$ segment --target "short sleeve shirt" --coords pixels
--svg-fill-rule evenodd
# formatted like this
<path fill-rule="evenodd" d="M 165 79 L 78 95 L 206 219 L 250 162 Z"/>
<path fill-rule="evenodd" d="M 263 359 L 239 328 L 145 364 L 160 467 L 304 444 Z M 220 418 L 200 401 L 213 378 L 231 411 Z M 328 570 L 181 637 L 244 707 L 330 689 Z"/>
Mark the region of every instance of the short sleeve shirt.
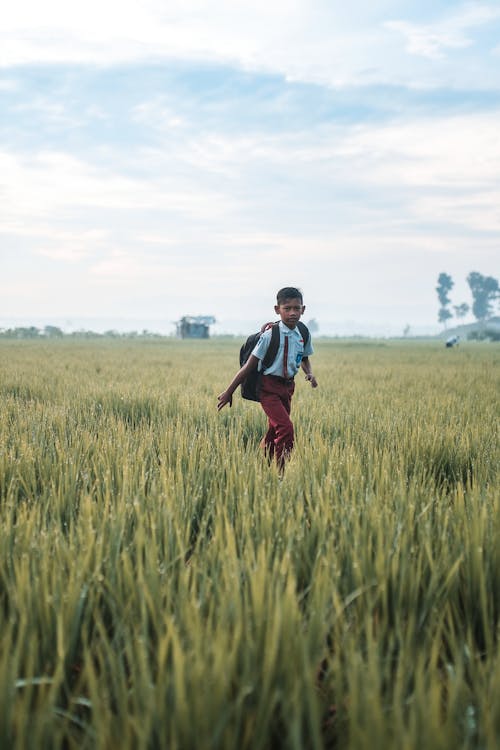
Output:
<path fill-rule="evenodd" d="M 270 367 L 266 368 L 262 373 L 266 375 L 284 376 L 283 358 L 284 358 L 284 345 L 285 337 L 288 337 L 288 349 L 286 377 L 291 378 L 295 376 L 300 368 L 303 357 L 307 357 L 313 354 L 313 349 L 310 336 L 306 345 L 298 327 L 292 330 L 285 326 L 282 321 L 279 322 L 280 338 L 279 347 L 276 358 Z M 259 367 L 259 372 L 262 367 L 262 360 L 266 353 L 270 343 L 271 337 L 271 329 L 267 329 L 261 336 L 252 353 L 255 356 L 260 360 Z"/>

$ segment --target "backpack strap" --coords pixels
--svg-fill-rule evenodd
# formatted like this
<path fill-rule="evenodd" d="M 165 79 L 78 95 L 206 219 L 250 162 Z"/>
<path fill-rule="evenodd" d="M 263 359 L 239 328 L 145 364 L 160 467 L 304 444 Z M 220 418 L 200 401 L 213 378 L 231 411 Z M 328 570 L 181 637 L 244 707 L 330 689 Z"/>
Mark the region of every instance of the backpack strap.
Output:
<path fill-rule="evenodd" d="M 268 349 L 262 361 L 262 371 L 267 368 L 271 366 L 275 359 L 279 348 L 280 339 L 279 322 L 275 322 L 277 323 L 273 323 L 271 330 L 271 337 Z"/>
<path fill-rule="evenodd" d="M 280 332 L 279 321 L 271 325 L 267 324 L 263 327 L 265 331 L 271 328 L 271 340 L 269 341 L 269 345 L 262 361 L 262 370 L 267 370 L 273 363 L 280 347 Z M 309 341 L 311 335 L 307 326 L 299 320 L 297 322 L 297 326 L 304 340 L 304 347 Z"/>
<path fill-rule="evenodd" d="M 297 322 L 297 326 L 298 328 L 301 333 L 304 340 L 304 345 L 305 345 L 309 342 L 310 336 L 310 332 L 308 328 L 305 324 L 300 321 Z"/>
<path fill-rule="evenodd" d="M 262 361 L 262 371 L 270 367 L 274 361 L 277 355 L 279 349 L 280 339 L 279 321 L 272 324 L 271 329 L 271 337 L 268 349 Z M 310 337 L 310 332 L 306 325 L 300 321 L 298 321 L 297 326 L 304 340 L 304 345 L 308 344 Z M 269 327 L 268 323 L 265 328 Z"/>

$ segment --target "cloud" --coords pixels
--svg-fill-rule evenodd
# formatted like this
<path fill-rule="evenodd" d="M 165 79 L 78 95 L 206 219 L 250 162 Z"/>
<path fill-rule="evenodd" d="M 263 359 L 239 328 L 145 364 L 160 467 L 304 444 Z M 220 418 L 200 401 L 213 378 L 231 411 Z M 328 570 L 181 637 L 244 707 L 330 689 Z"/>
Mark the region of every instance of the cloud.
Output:
<path fill-rule="evenodd" d="M 500 143 L 498 137 L 498 121 L 500 111 L 470 115 L 426 117 L 393 123 L 359 127 L 344 140 L 340 150 L 355 163 L 361 166 L 363 162 L 367 168 L 360 178 L 379 184 L 392 183 L 396 185 L 435 188 L 447 188 L 465 191 L 474 190 L 484 185 L 497 186 L 500 167 Z"/>
<path fill-rule="evenodd" d="M 77 158 L 70 154 L 53 151 L 44 151 L 29 157 L 5 152 L 0 152 L 0 171 L 2 175 L 4 230 L 15 231 L 16 227 L 22 229 L 27 219 L 31 223 L 45 220 L 50 217 L 59 221 L 80 216 L 91 209 L 99 213 L 116 211 L 122 213 L 144 211 L 162 211 L 170 215 L 180 215 L 184 217 L 207 218 L 220 217 L 234 207 L 234 201 L 220 192 L 205 190 L 191 183 L 182 185 L 175 175 L 157 173 L 154 179 L 135 178 L 121 174 L 119 168 L 105 169 Z"/>
<path fill-rule="evenodd" d="M 414 94 L 396 87 L 350 88 L 332 91 L 322 86 L 286 83 L 294 77 L 344 84 L 383 76 L 395 49 L 394 75 L 405 78 L 410 69 L 400 35 L 377 21 L 358 30 L 344 20 L 330 36 L 328 3 L 313 6 L 316 14 L 297 2 L 294 23 L 277 32 L 284 5 L 273 6 L 270 24 L 259 37 L 257 18 L 243 18 L 232 39 L 236 21 L 227 2 L 222 17 L 204 27 L 207 5 L 199 13 L 146 5 L 148 16 L 157 22 L 156 39 L 180 29 L 180 38 L 162 48 L 163 64 L 109 68 L 32 66 L 8 72 L 6 115 L 0 133 L 0 182 L 3 285 L 17 290 L 5 297 L 12 310 L 62 308 L 64 313 L 85 312 L 91 297 L 96 310 L 152 315 L 156 309 L 171 317 L 202 310 L 228 316 L 244 297 L 267 311 L 277 288 L 288 282 L 305 286 L 312 315 L 328 316 L 332 299 L 336 309 L 355 310 L 353 288 L 366 299 L 366 311 L 396 301 L 403 308 L 412 295 L 434 313 L 434 278 L 441 270 L 467 272 L 475 265 L 483 273 L 495 273 L 494 252 L 498 250 L 500 187 L 499 99 L 494 90 L 485 95 L 447 90 Z M 136 7 L 124 6 L 129 15 L 110 31 L 109 48 L 86 21 L 72 31 L 76 57 L 98 47 L 104 54 L 144 55 L 161 49 L 153 43 L 124 43 Z M 449 18 L 437 25 L 434 53 L 441 55 L 435 66 L 420 54 L 417 61 L 432 79 L 436 67 L 444 78 L 447 52 L 473 51 L 472 22 L 454 27 Z M 170 64 L 168 54 L 186 59 L 203 54 L 210 64 Z M 37 32 L 40 43 L 49 54 L 48 23 Z M 389 36 L 392 40 L 380 64 L 375 53 Z M 246 64 L 280 75 L 241 72 Z M 236 51 L 246 26 L 252 33 Z M 63 8 L 60 24 L 70 24 L 70 16 Z M 298 17 L 303 21 L 304 35 L 299 34 Z M 414 27 L 431 29 L 428 20 Z M 222 69 L 220 59 L 233 61 Z M 453 74 L 462 77 L 460 65 Z"/>
<path fill-rule="evenodd" d="M 498 18 L 498 9 L 491 5 L 463 5 L 440 21 L 423 19 L 417 22 L 406 19 L 404 14 L 415 14 L 415 4 L 400 3 L 401 17 L 388 19 L 388 9 L 363 0 L 347 10 L 344 3 L 319 0 L 293 0 L 276 2 L 223 0 L 208 3 L 195 0 L 172 0 L 167 4 L 152 0 L 144 0 L 140 4 L 131 0 L 88 1 L 79 5 L 52 0 L 40 4 L 32 0 L 21 0 L 8 6 L 3 13 L 0 35 L 0 64 L 4 67 L 34 63 L 74 63 L 96 65 L 135 64 L 149 60 L 193 62 L 224 65 L 242 70 L 261 71 L 279 75 L 288 81 L 307 81 L 333 87 L 379 83 L 438 86 L 451 81 L 459 88 L 467 79 L 486 86 L 485 80 L 477 66 L 458 71 L 450 67 L 436 70 L 421 64 L 422 59 L 434 62 L 443 59 L 447 51 L 463 49 L 472 45 L 471 32 Z M 401 59 L 399 37 L 403 35 L 410 56 Z M 487 80 L 498 80 L 497 74 L 490 70 Z M 478 60 L 484 54 L 477 47 Z"/>
<path fill-rule="evenodd" d="M 268 237 L 277 253 L 275 238 L 283 235 L 283 226 L 291 237 L 334 236 L 355 225 L 367 234 L 389 227 L 413 229 L 419 222 L 439 222 L 441 231 L 497 232 L 499 227 L 495 207 L 500 189 L 500 144 L 497 137 L 499 112 L 448 117 L 422 117 L 413 120 L 352 126 L 324 125 L 301 132 L 253 135 L 192 132 L 179 140 L 125 154 L 120 144 L 107 156 L 106 165 L 57 151 L 44 151 L 31 155 L 0 151 L 0 165 L 3 221 L 0 232 L 11 236 L 39 238 L 36 245 L 39 252 L 70 259 L 117 245 L 153 247 L 155 242 L 165 248 L 215 248 L 237 237 L 236 248 L 249 237 L 250 246 L 262 246 Z"/>
<path fill-rule="evenodd" d="M 133 253 L 114 248 L 102 259 L 90 265 L 90 274 L 105 284 L 114 283 L 130 283 L 134 286 L 152 278 L 158 279 L 169 274 L 169 267 L 167 262 L 155 261 L 137 252 Z"/>
<path fill-rule="evenodd" d="M 498 139 L 499 112 L 448 117 L 423 117 L 406 121 L 360 125 L 356 127 L 323 126 L 312 132 L 250 137 L 202 135 L 187 147 L 185 158 L 202 169 L 219 172 L 229 177 L 238 192 L 244 183 L 247 189 L 240 199 L 247 210 L 250 204 L 258 214 L 263 203 L 273 201 L 276 182 L 282 185 L 280 194 L 286 197 L 296 215 L 288 220 L 297 231 L 296 219 L 301 214 L 303 218 L 312 207 L 318 206 L 322 215 L 318 223 L 318 232 L 330 231 L 333 224 L 331 213 L 335 206 L 346 209 L 345 202 L 354 190 L 359 197 L 357 206 L 349 205 L 345 223 L 352 221 L 354 217 L 370 231 L 382 217 L 386 223 L 394 213 L 399 224 L 422 220 L 422 192 L 435 201 L 434 219 L 438 217 L 442 194 L 446 191 L 450 202 L 469 205 L 469 210 L 443 212 L 440 220 L 450 227 L 454 225 L 487 232 L 498 230 L 498 220 L 489 206 L 494 204 L 500 189 L 500 145 Z"/>
<path fill-rule="evenodd" d="M 438 223 L 448 226 L 462 227 L 470 233 L 475 232 L 483 234 L 500 235 L 500 187 L 488 191 L 479 191 L 473 195 L 467 194 L 462 197 L 460 195 L 423 197 L 416 199 L 414 203 L 414 213 L 422 221 Z M 497 243 L 496 236 L 494 242 Z"/>
<path fill-rule="evenodd" d="M 29 230 L 29 236 L 36 238 L 37 241 L 32 251 L 37 255 L 45 257 L 55 261 L 62 261 L 66 263 L 74 264 L 93 255 L 107 244 L 109 233 L 103 230 L 62 231 L 48 227 Z M 21 231 L 21 235 L 26 234 Z"/>
<path fill-rule="evenodd" d="M 170 132 L 175 129 L 182 128 L 186 123 L 186 119 L 178 114 L 173 106 L 166 101 L 165 97 L 161 95 L 157 95 L 152 99 L 145 101 L 133 107 L 131 114 L 131 119 L 139 123 L 144 124 L 151 128 L 157 129 L 163 132 Z"/>
<path fill-rule="evenodd" d="M 79 127 L 81 120 L 75 115 L 70 116 L 68 112 L 68 108 L 64 100 L 56 100 L 47 96 L 35 95 L 27 101 L 13 105 L 11 109 L 11 117 L 15 117 L 26 113 L 33 120 L 37 119 L 46 123 L 69 129 Z"/>
<path fill-rule="evenodd" d="M 500 18 L 500 9 L 489 5 L 464 5 L 463 6 L 439 22 L 435 22 L 431 24 L 420 24 L 403 21 L 389 21 L 384 24 L 386 28 L 401 34 L 406 38 L 408 53 L 434 60 L 443 59 L 448 51 L 470 47 L 475 43 L 471 32 L 476 29 Z"/>
<path fill-rule="evenodd" d="M 406 48 L 409 54 L 418 55 L 433 60 L 442 59 L 447 51 L 451 49 L 458 49 L 467 47 L 471 45 L 472 41 L 464 35 L 463 31 L 459 29 L 449 29 L 445 28 L 437 29 L 432 26 L 419 26 L 405 22 L 392 21 L 385 24 L 387 28 L 400 33 L 406 38 L 407 44 Z"/>
<path fill-rule="evenodd" d="M 13 78 L 4 78 L 0 80 L 0 92 L 13 92 L 19 90 L 19 81 Z"/>
<path fill-rule="evenodd" d="M 47 0 L 42 6 L 32 0 L 22 0 L 6 9 L 2 21 L 2 65 L 22 64 L 31 61 L 119 62 L 151 58 L 238 60 L 249 63 L 256 60 L 261 41 L 279 39 L 279 30 L 286 14 L 288 14 L 288 30 L 294 29 L 304 7 L 304 2 L 265 4 L 259 0 L 252 3 L 219 1 L 215 3 L 173 1 L 166 5 L 149 0 L 142 2 L 108 0 L 104 3 L 94 0 L 89 0 L 84 4 L 76 5 L 55 0 Z"/>

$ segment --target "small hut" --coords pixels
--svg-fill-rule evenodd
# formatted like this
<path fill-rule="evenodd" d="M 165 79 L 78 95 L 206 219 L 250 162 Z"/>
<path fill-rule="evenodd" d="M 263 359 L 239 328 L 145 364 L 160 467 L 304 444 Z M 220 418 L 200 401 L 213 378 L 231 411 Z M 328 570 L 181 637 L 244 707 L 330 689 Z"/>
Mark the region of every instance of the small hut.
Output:
<path fill-rule="evenodd" d="M 176 336 L 183 339 L 205 339 L 209 338 L 209 326 L 216 322 L 215 317 L 211 316 L 183 316 L 180 320 L 176 322 Z"/>

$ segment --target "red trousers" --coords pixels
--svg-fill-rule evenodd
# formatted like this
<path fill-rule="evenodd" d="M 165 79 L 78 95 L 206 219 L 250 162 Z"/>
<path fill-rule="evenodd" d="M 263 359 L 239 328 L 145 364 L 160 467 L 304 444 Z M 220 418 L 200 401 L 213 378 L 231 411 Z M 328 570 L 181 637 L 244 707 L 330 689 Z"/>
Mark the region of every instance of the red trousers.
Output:
<path fill-rule="evenodd" d="M 261 443 L 267 457 L 271 460 L 275 458 L 280 469 L 284 467 L 285 460 L 293 448 L 294 442 L 294 427 L 290 419 L 291 401 L 295 387 L 294 380 L 285 381 L 281 378 L 263 375 L 261 379 L 260 398 L 261 405 L 268 418 L 268 430 Z"/>

